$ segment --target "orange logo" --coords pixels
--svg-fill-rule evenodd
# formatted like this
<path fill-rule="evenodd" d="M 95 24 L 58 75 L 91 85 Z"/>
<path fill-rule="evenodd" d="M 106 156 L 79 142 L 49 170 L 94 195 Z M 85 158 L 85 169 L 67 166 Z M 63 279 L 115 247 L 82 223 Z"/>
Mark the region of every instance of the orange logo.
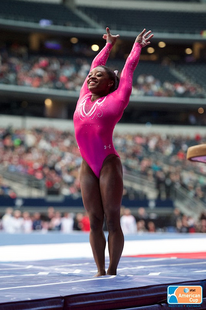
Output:
<path fill-rule="evenodd" d="M 170 285 L 172 286 L 168 286 L 167 293 L 167 300 L 168 304 L 188 304 L 192 305 L 196 304 L 201 304 L 202 302 L 203 297 L 202 296 L 202 286 L 184 286 Z"/>

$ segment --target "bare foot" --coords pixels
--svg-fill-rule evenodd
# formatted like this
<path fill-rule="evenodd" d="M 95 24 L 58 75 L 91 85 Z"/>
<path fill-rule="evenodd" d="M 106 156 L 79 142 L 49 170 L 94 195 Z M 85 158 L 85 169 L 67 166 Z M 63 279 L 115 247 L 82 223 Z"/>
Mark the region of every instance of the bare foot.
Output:
<path fill-rule="evenodd" d="M 115 270 L 109 270 L 108 268 L 107 273 L 107 275 L 117 275 L 117 271 Z"/>
<path fill-rule="evenodd" d="M 106 271 L 104 270 L 102 271 L 101 272 L 99 271 L 94 277 L 106 276 L 104 275 L 106 275 Z"/>

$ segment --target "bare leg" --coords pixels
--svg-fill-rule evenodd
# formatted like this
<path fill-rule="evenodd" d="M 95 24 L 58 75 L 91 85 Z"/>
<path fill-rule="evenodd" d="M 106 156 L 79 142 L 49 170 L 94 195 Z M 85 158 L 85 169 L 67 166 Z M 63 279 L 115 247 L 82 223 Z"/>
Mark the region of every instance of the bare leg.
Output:
<path fill-rule="evenodd" d="M 115 155 L 110 155 L 105 160 L 101 171 L 100 178 L 100 187 L 103 206 L 106 217 L 107 226 L 109 234 L 108 241 L 109 254 L 110 258 L 110 263 L 107 272 L 108 275 L 117 275 L 117 268 L 122 252 L 124 244 L 124 238 L 120 224 L 120 212 L 122 197 L 123 190 L 123 186 L 122 167 L 120 159 Z"/>
<path fill-rule="evenodd" d="M 97 266 L 98 271 L 96 276 L 101 276 L 106 274 L 105 269 L 105 250 L 106 242 L 103 230 L 104 214 L 101 197 L 99 185 L 99 180 L 85 161 L 83 160 L 81 168 L 80 177 L 80 182 L 83 202 L 85 208 L 88 213 L 90 221 L 90 243 L 95 261 Z"/>

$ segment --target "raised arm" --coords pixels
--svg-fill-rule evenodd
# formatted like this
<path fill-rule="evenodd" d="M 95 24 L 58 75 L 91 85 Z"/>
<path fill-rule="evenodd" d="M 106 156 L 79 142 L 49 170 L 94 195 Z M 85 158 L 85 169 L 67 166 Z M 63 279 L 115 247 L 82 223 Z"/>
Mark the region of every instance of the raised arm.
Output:
<path fill-rule="evenodd" d="M 131 51 L 126 61 L 123 69 L 121 73 L 119 86 L 118 88 L 118 92 L 122 102 L 125 104 L 124 108 L 126 108 L 127 104 L 128 104 L 130 95 L 131 95 L 133 79 L 133 74 L 136 67 L 139 61 L 139 58 L 141 53 L 141 49 L 146 46 L 150 44 L 150 40 L 153 36 L 150 29 L 147 33 L 145 28 L 136 38 Z"/>
<path fill-rule="evenodd" d="M 106 29 L 106 34 L 103 34 L 103 39 L 107 40 L 106 41 L 106 44 L 102 50 L 98 53 L 92 62 L 90 69 L 90 71 L 94 68 L 101 65 L 105 65 L 109 56 L 110 52 L 116 41 L 119 36 L 118 34 L 116 35 L 112 35 L 110 32 L 110 30 L 108 26 Z M 88 91 L 87 86 L 87 78 L 86 78 L 81 89 L 80 94 L 81 95 Z"/>
<path fill-rule="evenodd" d="M 103 34 L 103 39 L 107 40 L 106 41 L 106 45 L 105 46 L 100 52 L 94 59 L 91 66 L 91 70 L 97 66 L 100 65 L 105 65 L 109 56 L 109 54 L 112 48 L 116 42 L 116 41 L 119 36 L 118 34 L 116 35 L 112 35 L 110 32 L 110 30 L 108 26 L 106 29 L 106 34 Z"/>

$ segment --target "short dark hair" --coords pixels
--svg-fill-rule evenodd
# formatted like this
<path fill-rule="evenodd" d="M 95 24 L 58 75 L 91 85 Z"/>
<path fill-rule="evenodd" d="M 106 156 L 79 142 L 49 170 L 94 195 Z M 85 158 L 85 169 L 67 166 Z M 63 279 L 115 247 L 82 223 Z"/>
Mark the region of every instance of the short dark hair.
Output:
<path fill-rule="evenodd" d="M 113 82 L 114 80 L 114 83 L 112 87 L 110 89 L 110 93 L 115 91 L 118 88 L 119 84 L 119 78 L 115 72 L 111 69 L 108 67 L 103 65 L 99 65 L 98 67 L 102 67 L 107 73 L 109 77 Z"/>

